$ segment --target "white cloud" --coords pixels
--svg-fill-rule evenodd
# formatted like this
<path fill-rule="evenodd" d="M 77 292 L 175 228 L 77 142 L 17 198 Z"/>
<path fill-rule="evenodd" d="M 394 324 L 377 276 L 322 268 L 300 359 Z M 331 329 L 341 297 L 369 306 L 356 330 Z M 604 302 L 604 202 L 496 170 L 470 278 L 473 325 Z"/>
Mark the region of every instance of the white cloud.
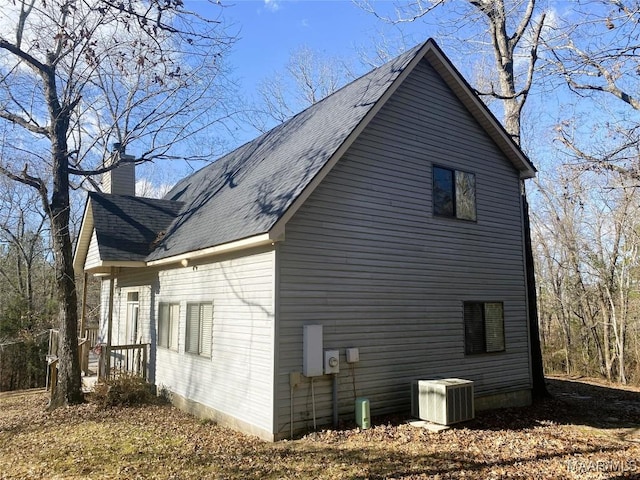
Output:
<path fill-rule="evenodd" d="M 165 183 L 156 184 L 150 179 L 145 178 L 141 178 L 136 181 L 135 188 L 135 192 L 137 196 L 151 198 L 162 198 L 172 189 L 173 185 Z"/>
<path fill-rule="evenodd" d="M 264 4 L 267 10 L 274 12 L 278 11 L 280 8 L 280 1 L 278 0 L 264 0 Z"/>

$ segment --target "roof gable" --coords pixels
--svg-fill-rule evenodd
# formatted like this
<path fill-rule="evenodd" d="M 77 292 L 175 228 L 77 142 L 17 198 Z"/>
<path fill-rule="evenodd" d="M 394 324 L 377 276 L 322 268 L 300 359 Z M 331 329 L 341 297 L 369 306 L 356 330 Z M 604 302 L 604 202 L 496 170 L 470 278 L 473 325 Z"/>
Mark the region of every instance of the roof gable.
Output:
<path fill-rule="evenodd" d="M 162 217 L 159 225 L 151 227 L 152 204 L 127 212 L 130 203 L 115 199 L 107 209 L 105 196 L 95 203 L 104 210 L 104 220 L 96 220 L 101 257 L 143 260 L 152 264 L 173 262 L 196 255 L 208 255 L 232 248 L 245 248 L 255 244 L 251 239 L 258 239 L 260 244 L 278 240 L 286 224 L 418 63 L 424 59 L 429 62 L 462 103 L 525 179 L 535 175 L 535 168 L 439 48 L 433 40 L 428 40 L 344 87 L 275 128 L 180 181 L 165 197 L 170 213 Z M 150 232 L 167 231 L 156 245 Z M 125 234 L 120 234 L 110 226 L 117 223 Z M 85 211 L 85 221 L 91 219 L 95 212 Z M 145 250 L 153 241 L 155 248 L 144 254 Z M 124 216 L 112 224 L 114 216 Z"/>
<path fill-rule="evenodd" d="M 84 258 L 79 258 L 80 247 L 76 249 L 75 268 L 79 267 L 78 263 L 84 263 L 94 232 L 99 252 L 99 267 L 125 265 L 137 262 L 143 265 L 148 254 L 153 251 L 171 223 L 173 222 L 183 206 L 182 202 L 167 200 L 89 192 L 84 220 L 81 229 L 79 244 L 83 237 L 89 239 L 84 249 Z"/>
<path fill-rule="evenodd" d="M 238 240 L 269 231 L 299 197 L 400 75 L 422 46 L 418 46 L 385 65 L 351 83 L 268 132 L 181 181 L 164 197 L 185 202 L 185 209 L 167 233 L 160 247 L 148 257 L 151 261 Z"/>

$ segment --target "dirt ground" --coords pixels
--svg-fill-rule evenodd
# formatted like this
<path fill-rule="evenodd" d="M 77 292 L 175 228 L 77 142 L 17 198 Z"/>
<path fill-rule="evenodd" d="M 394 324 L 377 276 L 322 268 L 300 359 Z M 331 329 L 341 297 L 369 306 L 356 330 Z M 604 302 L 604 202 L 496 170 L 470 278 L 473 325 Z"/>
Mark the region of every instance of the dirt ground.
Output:
<path fill-rule="evenodd" d="M 409 425 L 407 416 L 373 417 L 372 428 L 362 431 L 348 421 L 337 430 L 322 430 L 293 441 L 267 443 L 190 416 L 168 405 L 100 409 L 92 403 L 45 412 L 47 397 L 43 391 L 0 394 L 0 479 L 129 479 L 290 479 L 429 479 L 463 478 L 494 479 L 512 478 L 527 479 L 640 479 L 640 388 L 610 386 L 595 380 L 555 377 L 547 379 L 552 398 L 537 402 L 531 407 L 479 412 L 475 419 L 438 433 Z"/>

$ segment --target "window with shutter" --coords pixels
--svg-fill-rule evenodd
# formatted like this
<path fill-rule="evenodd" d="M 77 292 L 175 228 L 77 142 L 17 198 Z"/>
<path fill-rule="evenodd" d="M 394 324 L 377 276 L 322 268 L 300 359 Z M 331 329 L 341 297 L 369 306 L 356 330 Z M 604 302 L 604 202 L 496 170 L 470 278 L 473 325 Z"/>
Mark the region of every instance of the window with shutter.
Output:
<path fill-rule="evenodd" d="M 163 347 L 178 351 L 179 304 L 175 303 L 174 304 L 161 302 L 159 306 L 157 345 Z"/>
<path fill-rule="evenodd" d="M 213 313 L 213 304 L 208 303 L 188 303 L 187 308 L 186 343 L 185 350 L 189 353 L 196 354 L 207 357 L 211 357 L 212 349 Z"/>
<path fill-rule="evenodd" d="M 504 326 L 504 310 L 502 302 L 464 302 L 465 349 L 465 354 L 473 354 L 497 352 L 501 352 L 505 350 Z"/>

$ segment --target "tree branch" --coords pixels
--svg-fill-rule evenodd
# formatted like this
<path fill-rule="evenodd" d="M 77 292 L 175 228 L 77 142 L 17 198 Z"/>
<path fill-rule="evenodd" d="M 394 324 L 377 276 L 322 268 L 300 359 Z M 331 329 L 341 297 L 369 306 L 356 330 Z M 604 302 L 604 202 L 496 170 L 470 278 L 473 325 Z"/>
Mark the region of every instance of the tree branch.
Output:
<path fill-rule="evenodd" d="M 0 37 L 0 49 L 6 50 L 17 57 L 25 62 L 31 68 L 40 74 L 40 75 L 49 73 L 51 69 L 49 66 L 43 63 L 28 53 L 22 50 L 17 46 L 6 40 L 2 37 Z"/>
<path fill-rule="evenodd" d="M 514 33 L 509 40 L 512 46 L 517 45 L 526 31 L 531 21 L 533 13 L 535 9 L 536 0 L 528 0 L 527 7 L 525 13 L 520 23 Z M 543 16 L 544 19 L 544 13 Z M 543 21 L 540 22 L 543 23 Z"/>
<path fill-rule="evenodd" d="M 18 175 L 1 165 L 0 166 L 0 173 L 1 173 L 10 179 L 31 187 L 37 190 L 43 202 L 43 206 L 47 206 L 47 211 L 49 206 L 47 186 L 42 179 L 32 176 L 27 172 L 28 168 L 27 164 L 22 172 Z"/>
<path fill-rule="evenodd" d="M 17 115 L 10 112 L 4 111 L 0 111 L 0 117 L 10 122 L 20 126 L 34 133 L 48 137 L 49 137 L 50 133 L 50 129 L 46 127 L 42 127 L 34 124 L 27 120 Z"/>

